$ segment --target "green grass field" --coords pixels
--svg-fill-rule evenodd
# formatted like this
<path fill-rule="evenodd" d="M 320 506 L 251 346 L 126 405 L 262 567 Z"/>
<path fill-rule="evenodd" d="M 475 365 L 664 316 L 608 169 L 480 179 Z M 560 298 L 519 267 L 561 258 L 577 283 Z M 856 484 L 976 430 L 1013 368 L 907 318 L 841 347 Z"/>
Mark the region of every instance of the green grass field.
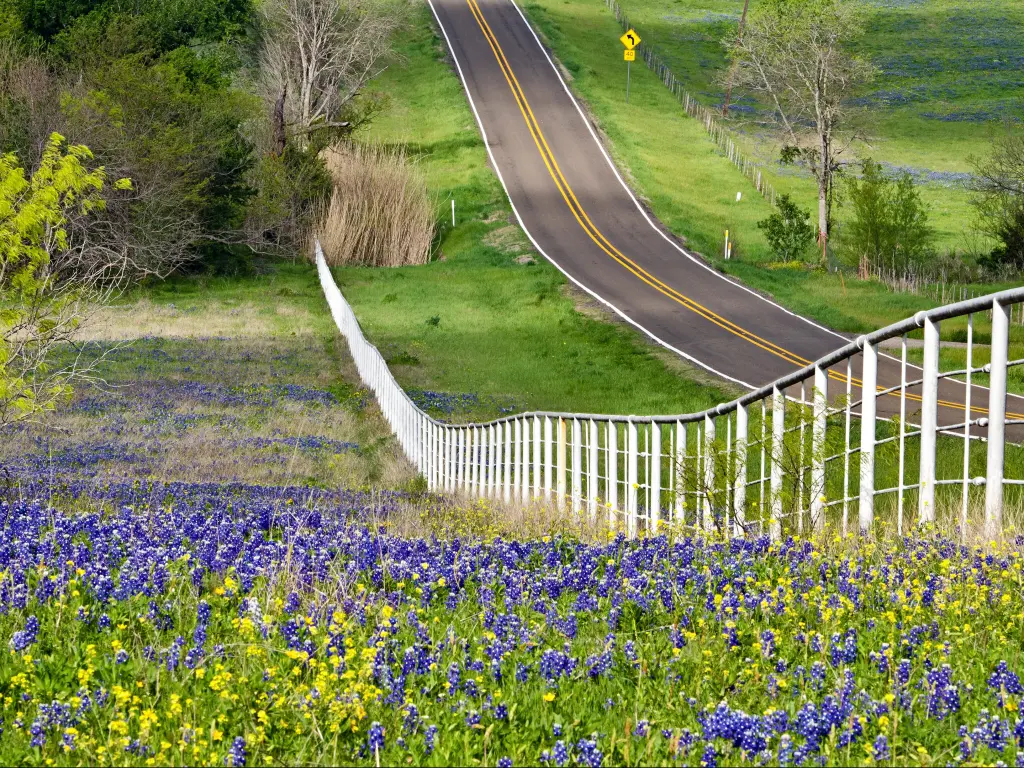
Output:
<path fill-rule="evenodd" d="M 497 179 L 488 166 L 486 153 L 460 83 L 444 59 L 446 52 L 433 33 L 428 9 L 424 6 L 405 35 L 401 50 L 405 62 L 391 67 L 374 85 L 391 98 L 391 110 L 375 122 L 364 140 L 404 145 L 424 174 L 437 203 L 440 226 L 437 258 L 427 266 L 391 269 L 336 268 L 337 280 L 370 338 L 382 351 L 403 387 L 455 394 L 465 406 L 453 418 L 488 416 L 507 408 L 643 414 L 697 411 L 731 396 L 721 385 L 642 341 L 633 330 L 577 310 L 562 274 L 535 253 L 511 218 L 511 211 Z M 450 197 L 456 200 L 456 227 L 450 227 Z"/>

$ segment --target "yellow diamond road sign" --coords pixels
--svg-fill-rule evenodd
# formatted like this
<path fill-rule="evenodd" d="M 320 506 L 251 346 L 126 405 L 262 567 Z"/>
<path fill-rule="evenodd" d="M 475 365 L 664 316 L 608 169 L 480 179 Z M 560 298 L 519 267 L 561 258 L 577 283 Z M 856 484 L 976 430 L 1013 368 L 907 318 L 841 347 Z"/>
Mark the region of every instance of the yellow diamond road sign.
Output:
<path fill-rule="evenodd" d="M 620 38 L 620 40 L 627 50 L 633 50 L 641 41 L 639 36 L 632 28 Z"/>

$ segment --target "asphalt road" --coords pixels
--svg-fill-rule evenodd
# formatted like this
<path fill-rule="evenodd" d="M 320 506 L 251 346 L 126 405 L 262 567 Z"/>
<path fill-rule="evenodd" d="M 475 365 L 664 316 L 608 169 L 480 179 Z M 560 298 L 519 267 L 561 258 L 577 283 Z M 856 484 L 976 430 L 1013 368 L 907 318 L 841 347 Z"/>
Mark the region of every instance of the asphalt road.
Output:
<path fill-rule="evenodd" d="M 645 213 L 616 170 L 593 129 L 524 16 L 511 0 L 429 0 L 456 63 L 494 164 L 523 228 L 538 249 L 571 280 L 663 345 L 716 374 L 751 388 L 765 385 L 847 344 L 849 339 L 797 315 L 724 276 L 684 250 L 661 224 Z M 940 385 L 940 423 L 949 425 L 964 422 L 964 386 L 946 379 Z M 899 383 L 899 362 L 881 358 L 878 385 L 886 387 Z M 986 411 L 988 391 L 974 388 L 971 407 L 976 417 Z M 881 397 L 877 407 L 882 416 L 898 412 L 899 397 Z M 830 392 L 845 395 L 845 365 L 834 371 Z M 1011 398 L 1006 410 L 1024 414 L 1024 400 Z M 919 408 L 915 391 L 911 389 L 908 418 Z M 853 374 L 859 379 L 859 360 Z"/>

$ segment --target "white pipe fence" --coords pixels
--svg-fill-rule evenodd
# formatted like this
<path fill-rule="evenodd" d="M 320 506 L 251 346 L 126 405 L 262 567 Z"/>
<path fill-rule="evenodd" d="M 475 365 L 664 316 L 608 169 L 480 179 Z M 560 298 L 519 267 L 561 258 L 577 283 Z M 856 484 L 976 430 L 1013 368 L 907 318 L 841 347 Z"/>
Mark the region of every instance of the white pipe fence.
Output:
<path fill-rule="evenodd" d="M 699 413 L 673 416 L 622 416 L 543 412 L 522 413 L 483 423 L 451 424 L 435 419 L 417 407 L 394 378 L 379 351 L 365 339 L 352 309 L 339 291 L 317 243 L 316 258 L 321 283 L 336 324 L 348 343 L 362 381 L 373 391 L 405 454 L 435 491 L 552 505 L 602 520 L 632 536 L 657 531 L 665 524 L 728 535 L 820 532 L 828 522 L 843 530 L 871 531 L 877 513 L 902 534 L 908 505 L 916 504 L 918 523 L 936 523 L 938 508 L 951 515 L 966 538 L 971 510 L 983 511 L 985 537 L 1002 536 L 1005 497 L 1017 503 L 1024 495 L 1024 451 L 1006 440 L 1006 430 L 1024 431 L 1024 414 L 1007 412 L 1007 371 L 1024 360 L 1010 360 L 1009 315 L 1011 307 L 1024 301 L 1024 287 L 937 308 L 860 338 L 812 364 L 740 398 Z M 965 366 L 954 370 L 940 370 L 939 328 L 942 321 L 966 322 Z M 923 367 L 908 365 L 908 334 L 923 328 Z M 975 344 L 976 315 L 983 320 L 991 311 L 990 345 Z M 900 339 L 900 357 L 880 354 L 881 342 Z M 897 383 L 879 385 L 880 369 Z M 988 389 L 977 386 L 980 375 L 988 377 Z M 950 386 L 956 390 L 955 400 L 947 400 Z"/>

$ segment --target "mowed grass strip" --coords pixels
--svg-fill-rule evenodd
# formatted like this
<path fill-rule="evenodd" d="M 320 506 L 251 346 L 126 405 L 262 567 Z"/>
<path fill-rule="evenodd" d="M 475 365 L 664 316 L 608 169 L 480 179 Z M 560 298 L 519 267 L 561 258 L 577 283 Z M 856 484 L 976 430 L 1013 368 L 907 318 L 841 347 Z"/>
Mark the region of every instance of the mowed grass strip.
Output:
<path fill-rule="evenodd" d="M 429 11 L 424 7 L 401 43 L 402 63 L 391 66 L 373 85 L 390 96 L 391 110 L 375 122 L 363 140 L 403 146 L 425 175 L 436 201 L 439 230 L 434 261 L 426 266 L 388 269 L 338 268 L 333 271 L 369 338 L 380 348 L 403 387 L 477 396 L 481 404 L 450 416 L 457 419 L 489 417 L 500 412 L 492 399 L 516 410 L 533 409 L 625 414 L 682 413 L 700 410 L 735 395 L 699 371 L 675 361 L 628 328 L 578 310 L 563 276 L 534 251 L 513 221 L 507 199 L 492 170 L 463 90 L 434 31 Z M 451 199 L 456 200 L 456 226 L 451 225 Z"/>

